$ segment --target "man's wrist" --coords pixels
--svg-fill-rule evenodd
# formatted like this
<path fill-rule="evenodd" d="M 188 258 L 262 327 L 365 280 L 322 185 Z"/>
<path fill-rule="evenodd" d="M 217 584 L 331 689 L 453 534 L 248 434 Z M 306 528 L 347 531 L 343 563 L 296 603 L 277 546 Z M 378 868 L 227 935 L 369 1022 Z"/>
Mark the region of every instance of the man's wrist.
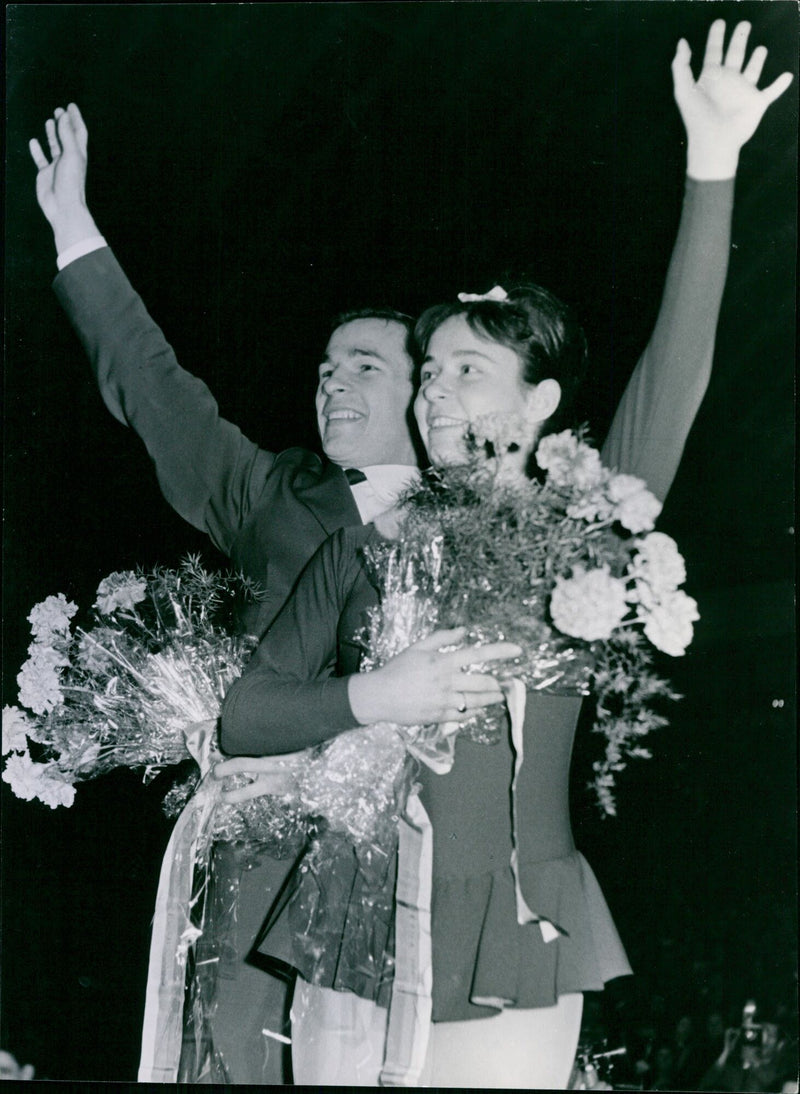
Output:
<path fill-rule="evenodd" d="M 60 211 L 51 223 L 53 229 L 56 251 L 59 256 L 76 245 L 92 237 L 96 237 L 101 234 L 91 214 L 86 206 L 81 204 L 64 211 Z"/>
<path fill-rule="evenodd" d="M 95 235 L 82 240 L 63 251 L 59 252 L 57 256 L 57 265 L 59 272 L 72 263 L 96 250 L 107 246 L 107 242 L 103 236 Z"/>

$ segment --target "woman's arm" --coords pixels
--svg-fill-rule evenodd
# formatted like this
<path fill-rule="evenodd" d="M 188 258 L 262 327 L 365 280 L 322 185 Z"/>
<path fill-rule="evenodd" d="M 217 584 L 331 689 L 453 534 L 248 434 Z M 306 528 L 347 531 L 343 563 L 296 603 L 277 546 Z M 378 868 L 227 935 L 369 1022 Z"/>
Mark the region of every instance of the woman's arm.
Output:
<path fill-rule="evenodd" d="M 685 40 L 680 40 L 672 66 L 675 97 L 687 132 L 687 177 L 683 211 L 656 327 L 623 395 L 601 454 L 607 465 L 645 479 L 651 492 L 664 501 L 676 473 L 688 434 L 709 384 L 717 323 L 727 273 L 734 181 L 740 149 L 756 130 L 767 107 L 787 89 L 792 77 L 785 72 L 763 91 L 756 88 L 768 51 L 759 45 L 745 67 L 744 60 L 750 26 L 743 21 L 735 28 L 723 63 L 724 20 L 717 20 L 710 27 L 701 74 L 695 83 L 690 66 L 691 53 Z"/>
<path fill-rule="evenodd" d="M 324 542 L 304 570 L 295 591 L 258 646 L 239 679 L 230 688 L 223 703 L 221 715 L 221 747 L 227 754 L 253 756 L 280 754 L 303 749 L 358 725 L 348 702 L 346 677 L 336 676 L 339 617 L 355 598 L 366 604 L 373 599 L 357 558 L 357 546 L 353 531 L 341 531 Z"/>
<path fill-rule="evenodd" d="M 437 631 L 414 644 L 373 672 L 337 675 L 340 633 L 348 640 L 365 620 L 364 610 L 377 603 L 377 595 L 362 570 L 357 551 L 365 529 L 347 529 L 333 535 L 321 547 L 306 568 L 292 597 L 267 633 L 240 678 L 230 688 L 222 707 L 221 744 L 226 753 L 250 756 L 273 755 L 301 750 L 358 726 L 384 721 L 413 726 L 461 719 L 471 711 L 503 700 L 499 684 L 489 673 L 463 671 L 470 666 L 520 655 L 520 647 L 503 641 L 476 647 L 463 645 L 466 628 Z"/>

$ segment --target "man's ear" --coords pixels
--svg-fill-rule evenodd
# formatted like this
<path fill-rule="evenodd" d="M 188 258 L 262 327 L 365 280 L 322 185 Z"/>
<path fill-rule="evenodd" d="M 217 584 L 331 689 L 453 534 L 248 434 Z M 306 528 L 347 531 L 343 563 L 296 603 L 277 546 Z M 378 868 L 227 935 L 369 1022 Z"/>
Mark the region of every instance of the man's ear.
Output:
<path fill-rule="evenodd" d="M 525 417 L 532 423 L 540 423 L 545 421 L 553 415 L 558 407 L 561 400 L 561 386 L 554 378 L 547 378 L 535 385 L 531 385 L 526 397 Z"/>

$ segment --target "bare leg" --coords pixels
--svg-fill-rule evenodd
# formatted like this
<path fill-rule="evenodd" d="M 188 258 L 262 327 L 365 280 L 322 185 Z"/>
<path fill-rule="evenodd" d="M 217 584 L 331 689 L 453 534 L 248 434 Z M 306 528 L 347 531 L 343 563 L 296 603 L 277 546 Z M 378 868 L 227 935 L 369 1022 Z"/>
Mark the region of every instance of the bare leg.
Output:
<path fill-rule="evenodd" d="M 384 1055 L 387 1017 L 387 1010 L 348 992 L 341 992 L 311 985 L 298 976 L 291 1008 L 292 1030 L 292 1058 L 294 1083 L 300 1085 L 377 1086 Z"/>
<path fill-rule="evenodd" d="M 551 1007 L 528 1009 L 507 1009 L 497 1016 L 469 1021 L 433 1023 L 427 1059 L 420 1085 L 438 1087 L 533 1089 L 567 1089 L 580 1033 L 583 1001 L 581 992 L 560 996 L 557 1004 Z"/>

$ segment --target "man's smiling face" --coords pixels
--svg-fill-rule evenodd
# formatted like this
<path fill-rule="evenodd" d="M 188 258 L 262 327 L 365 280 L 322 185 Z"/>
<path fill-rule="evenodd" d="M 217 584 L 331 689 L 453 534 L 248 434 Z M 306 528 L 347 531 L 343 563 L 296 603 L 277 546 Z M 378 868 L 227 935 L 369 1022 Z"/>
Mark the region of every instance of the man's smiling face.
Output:
<path fill-rule="evenodd" d="M 344 323 L 332 333 L 320 368 L 316 402 L 317 419 L 324 452 L 332 462 L 342 467 L 360 468 L 381 464 L 416 464 L 417 460 L 409 428 L 408 411 L 413 394 L 413 364 L 406 348 L 406 330 L 400 322 L 378 318 L 360 318 Z"/>

